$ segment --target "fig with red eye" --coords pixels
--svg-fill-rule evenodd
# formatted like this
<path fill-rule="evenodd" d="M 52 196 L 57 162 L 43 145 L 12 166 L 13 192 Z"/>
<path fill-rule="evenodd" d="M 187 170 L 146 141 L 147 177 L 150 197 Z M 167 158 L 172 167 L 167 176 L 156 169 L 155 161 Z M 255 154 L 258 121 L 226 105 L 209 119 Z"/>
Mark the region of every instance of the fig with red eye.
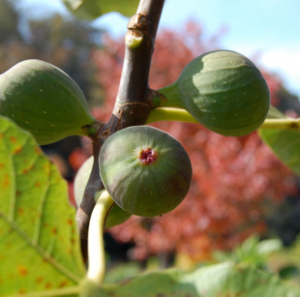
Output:
<path fill-rule="evenodd" d="M 192 175 L 192 169 L 189 157 L 182 145 L 177 140 L 167 133 L 152 127 L 144 126 L 134 126 L 118 131 L 106 140 L 100 152 L 100 173 L 104 186 L 117 205 L 128 213 L 146 217 L 151 217 L 164 214 L 172 210 L 181 203 L 187 194 L 190 186 Z"/>

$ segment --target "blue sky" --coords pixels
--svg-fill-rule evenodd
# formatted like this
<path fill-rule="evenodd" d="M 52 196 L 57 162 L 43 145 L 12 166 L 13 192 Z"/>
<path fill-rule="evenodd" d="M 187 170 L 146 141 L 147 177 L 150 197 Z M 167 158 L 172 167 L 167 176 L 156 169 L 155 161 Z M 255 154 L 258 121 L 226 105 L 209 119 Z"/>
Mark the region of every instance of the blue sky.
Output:
<path fill-rule="evenodd" d="M 192 18 L 202 24 L 208 36 L 218 31 L 221 27 L 226 26 L 227 31 L 221 39 L 220 43 L 223 48 L 237 51 L 245 55 L 250 57 L 255 54 L 260 53 L 259 65 L 270 71 L 280 75 L 289 91 L 300 98 L 300 0 L 212 0 L 208 1 L 192 0 L 166 0 L 160 24 L 161 27 L 166 27 L 180 30 L 181 26 L 188 20 Z M 60 0 L 19 0 L 18 3 L 20 9 L 30 10 L 33 16 L 38 17 L 44 16 L 52 12 L 60 12 L 64 14 L 68 14 Z M 109 29 L 114 36 L 121 36 L 125 34 L 128 19 L 115 13 L 111 13 L 103 16 L 93 22 L 94 25 Z"/>

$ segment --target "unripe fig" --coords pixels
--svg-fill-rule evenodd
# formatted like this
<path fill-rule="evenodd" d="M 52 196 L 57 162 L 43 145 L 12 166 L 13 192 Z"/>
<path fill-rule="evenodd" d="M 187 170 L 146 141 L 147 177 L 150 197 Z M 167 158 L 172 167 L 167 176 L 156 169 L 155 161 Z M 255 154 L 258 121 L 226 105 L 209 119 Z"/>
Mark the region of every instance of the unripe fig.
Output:
<path fill-rule="evenodd" d="M 103 183 L 106 189 L 116 203 L 124 210 L 132 214 L 147 217 L 151 217 L 164 214 L 172 210 L 182 202 L 188 192 L 190 186 L 192 175 L 192 169 L 189 157 L 182 145 L 174 138 L 167 133 L 152 127 L 144 126 L 134 126 L 119 131 L 109 137 L 105 142 L 100 152 L 100 172 Z"/>
<path fill-rule="evenodd" d="M 52 143 L 71 135 L 88 135 L 88 127 L 95 120 L 89 112 L 84 95 L 76 83 L 64 72 L 58 68 L 48 63 L 37 60 L 27 60 L 17 64 L 1 75 L 0 76 L 0 114 L 8 117 L 15 121 L 19 126 L 32 133 L 40 145 Z"/>
<path fill-rule="evenodd" d="M 209 129 L 223 135 L 232 136 L 240 136 L 248 134 L 256 130 L 264 121 L 267 115 L 270 105 L 270 93 L 266 82 L 259 70 L 248 58 L 234 51 L 222 50 L 207 53 L 200 56 L 191 61 L 183 70 L 175 83 L 159 90 L 167 99 L 164 103 L 162 100 L 161 106 L 167 106 L 184 108 L 196 119 L 203 125 Z"/>
<path fill-rule="evenodd" d="M 94 160 L 93 156 L 90 157 L 90 158 L 86 160 L 80 168 L 75 178 L 74 185 L 74 193 L 76 204 L 79 207 L 83 198 L 84 193 L 92 168 Z M 117 225 L 121 224 L 127 220 L 131 215 L 128 213 L 124 211 L 118 206 L 115 203 L 114 205 L 110 210 L 105 222 L 105 228 L 110 228 Z M 96 198 L 98 198 L 97 192 L 95 199 Z"/>

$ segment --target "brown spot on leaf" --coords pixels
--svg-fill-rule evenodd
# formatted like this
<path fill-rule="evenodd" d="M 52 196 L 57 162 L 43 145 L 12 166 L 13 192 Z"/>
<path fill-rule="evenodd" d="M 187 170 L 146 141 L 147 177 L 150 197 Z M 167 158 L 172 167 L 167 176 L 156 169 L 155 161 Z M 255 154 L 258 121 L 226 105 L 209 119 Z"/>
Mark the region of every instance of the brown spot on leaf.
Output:
<path fill-rule="evenodd" d="M 65 287 L 66 286 L 68 282 L 67 281 L 64 281 L 60 282 L 58 287 L 61 288 Z"/>
<path fill-rule="evenodd" d="M 36 283 L 42 283 L 43 279 L 42 277 L 38 277 L 36 280 Z"/>
<path fill-rule="evenodd" d="M 0 163 L 0 168 L 4 168 L 6 166 L 2 163 Z"/>
<path fill-rule="evenodd" d="M 49 283 L 46 283 L 45 287 L 46 289 L 50 289 L 52 286 L 52 284 L 48 282 Z"/>
<path fill-rule="evenodd" d="M 11 138 L 10 136 L 10 140 L 12 143 L 16 143 L 17 141 L 16 137 L 12 136 Z"/>
<path fill-rule="evenodd" d="M 21 194 L 21 192 L 17 190 L 16 192 L 16 196 L 20 196 Z"/>
<path fill-rule="evenodd" d="M 28 167 L 27 169 L 23 169 L 22 172 L 24 174 L 28 173 L 29 171 Z"/>
<path fill-rule="evenodd" d="M 73 225 L 73 221 L 70 219 L 68 219 L 67 222 L 67 224 L 72 226 Z"/>
<path fill-rule="evenodd" d="M 18 268 L 18 273 L 22 276 L 26 276 L 28 273 L 28 271 L 26 267 L 22 265 L 21 264 Z"/>
<path fill-rule="evenodd" d="M 57 228 L 54 228 L 51 230 L 52 234 L 57 234 Z"/>
<path fill-rule="evenodd" d="M 22 151 L 22 147 L 19 147 L 14 150 L 14 154 L 18 154 Z"/>
<path fill-rule="evenodd" d="M 35 182 L 35 187 L 40 187 L 41 185 L 41 183 L 39 182 Z"/>
<path fill-rule="evenodd" d="M 12 243 L 11 242 L 7 242 L 5 245 L 7 249 L 8 247 L 8 249 L 12 247 Z M 12 229 L 12 232 L 10 231 L 11 234 L 13 231 Z"/>
<path fill-rule="evenodd" d="M 0 135 L 0 139 L 3 139 L 4 138 L 4 134 L 1 133 Z"/>
<path fill-rule="evenodd" d="M 18 213 L 19 215 L 23 215 L 24 213 L 24 209 L 22 208 L 18 208 Z"/>
<path fill-rule="evenodd" d="M 3 180 L 3 187 L 8 187 L 10 183 L 10 179 L 8 175 L 9 174 L 5 174 Z"/>
<path fill-rule="evenodd" d="M 26 293 L 27 292 L 23 289 L 20 289 L 19 291 L 19 295 L 20 293 L 21 295 Z"/>
<path fill-rule="evenodd" d="M 35 153 L 40 154 L 41 153 L 41 149 L 40 148 L 36 146 L 34 149 L 35 151 Z"/>

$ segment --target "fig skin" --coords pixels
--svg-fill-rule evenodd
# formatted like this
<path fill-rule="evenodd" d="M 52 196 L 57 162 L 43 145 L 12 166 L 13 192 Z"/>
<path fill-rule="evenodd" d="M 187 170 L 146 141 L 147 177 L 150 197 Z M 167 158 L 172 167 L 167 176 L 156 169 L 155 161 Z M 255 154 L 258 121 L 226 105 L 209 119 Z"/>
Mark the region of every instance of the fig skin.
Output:
<path fill-rule="evenodd" d="M 236 52 L 227 50 L 219 50 L 206 53 L 194 59 L 184 68 L 176 82 L 159 90 L 157 90 L 165 96 L 167 100 L 162 102 L 161 106 L 178 107 L 186 109 L 196 120 L 209 129 L 220 134 L 228 136 L 241 136 L 249 134 L 259 128 L 266 118 L 270 105 L 270 93 L 266 81 L 256 66 L 246 57 Z"/>
<path fill-rule="evenodd" d="M 85 161 L 78 171 L 74 181 L 74 193 L 76 204 L 79 207 L 83 198 L 84 193 L 92 168 L 94 160 L 93 156 L 90 157 L 90 158 Z M 131 217 L 131 214 L 128 213 L 124 211 L 118 206 L 115 203 L 112 208 L 110 210 L 106 218 L 105 224 L 105 228 L 110 228 L 115 226 L 121 224 Z M 97 193 L 95 197 L 98 197 Z"/>
<path fill-rule="evenodd" d="M 88 131 L 87 126 L 91 125 L 95 120 L 89 112 L 84 95 L 78 86 L 65 72 L 51 64 L 38 60 L 26 60 L 17 64 L 1 75 L 0 76 L 0 114 L 9 117 L 24 129 L 32 133 L 40 145 L 52 143 L 71 135 L 87 135 Z"/>
<path fill-rule="evenodd" d="M 116 203 L 124 210 L 132 214 L 144 217 L 151 217 L 164 214 L 172 210 L 179 205 L 188 193 L 192 176 L 192 168 L 189 156 L 181 144 L 177 140 L 167 133 L 155 128 L 146 126 L 134 126 L 119 131 L 109 137 L 105 142 L 100 152 L 100 172 L 103 184 L 108 192 Z"/>

